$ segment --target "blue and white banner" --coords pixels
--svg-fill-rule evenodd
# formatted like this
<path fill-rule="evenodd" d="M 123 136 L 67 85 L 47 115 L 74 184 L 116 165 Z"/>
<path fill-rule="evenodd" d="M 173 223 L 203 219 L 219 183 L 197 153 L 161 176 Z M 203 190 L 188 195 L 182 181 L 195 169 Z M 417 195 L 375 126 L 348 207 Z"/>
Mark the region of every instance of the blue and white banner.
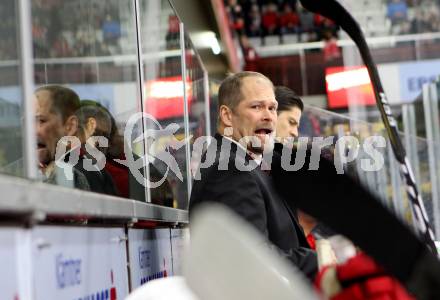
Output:
<path fill-rule="evenodd" d="M 34 295 L 36 300 L 59 299 L 72 299 L 79 300 L 88 299 L 113 300 L 125 298 L 128 294 L 128 278 L 125 230 L 121 228 L 82 228 L 54 226 L 38 226 L 32 230 L 33 266 Z"/>
<path fill-rule="evenodd" d="M 170 229 L 167 228 L 163 229 L 129 229 L 128 235 L 129 241 L 130 274 L 131 276 L 131 291 L 143 284 L 152 280 L 170 276 L 172 272 L 171 245 Z"/>

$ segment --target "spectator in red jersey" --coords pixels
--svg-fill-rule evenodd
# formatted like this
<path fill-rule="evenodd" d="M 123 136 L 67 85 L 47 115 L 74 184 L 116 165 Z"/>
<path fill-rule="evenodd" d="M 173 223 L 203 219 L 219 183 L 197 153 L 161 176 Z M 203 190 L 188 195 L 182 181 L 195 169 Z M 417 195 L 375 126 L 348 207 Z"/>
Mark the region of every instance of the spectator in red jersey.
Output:
<path fill-rule="evenodd" d="M 324 33 L 324 49 L 323 47 L 324 60 L 327 62 L 331 62 L 341 57 L 341 52 L 337 44 L 337 40 L 336 39 L 333 35 L 331 31 L 327 30 Z"/>
<path fill-rule="evenodd" d="M 258 69 L 258 63 L 259 57 L 257 53 L 250 43 L 248 37 L 244 35 L 243 34 L 240 38 L 241 48 L 242 46 L 243 55 L 245 62 L 244 70 L 247 71 L 257 71 Z"/>
<path fill-rule="evenodd" d="M 299 21 L 299 17 L 289 4 L 285 3 L 284 8 L 282 15 L 280 17 L 280 26 L 281 32 L 282 34 L 293 33 L 298 33 L 299 31 L 299 27 L 300 23 Z"/>
<path fill-rule="evenodd" d="M 72 50 L 69 45 L 67 41 L 63 36 L 59 36 L 55 41 L 51 50 L 51 56 L 54 57 L 70 57 L 72 54 Z"/>
<path fill-rule="evenodd" d="M 391 300 L 415 300 L 396 279 L 390 276 L 385 270 L 369 257 L 363 253 L 359 253 L 345 262 L 334 266 L 327 266 L 322 269 L 316 278 L 315 283 L 317 287 L 325 297 L 325 299 L 334 300 L 382 300 L 386 299 Z"/>
<path fill-rule="evenodd" d="M 277 8 L 275 4 L 271 4 L 267 5 L 264 11 L 262 18 L 263 32 L 264 36 L 278 34 L 278 17 Z"/>
<path fill-rule="evenodd" d="M 320 15 L 316 14 L 314 16 L 314 24 L 317 37 L 318 40 L 325 40 L 325 31 L 330 31 L 335 37 L 337 34 L 337 27 L 335 23 L 331 20 Z"/>
<path fill-rule="evenodd" d="M 177 16 L 171 13 L 168 17 L 168 30 L 166 36 L 166 41 L 167 49 L 175 49 L 179 47 L 180 41 L 179 37 L 180 31 L 180 24 L 179 20 Z"/>
<path fill-rule="evenodd" d="M 241 5 L 237 3 L 237 0 L 229 0 L 226 9 L 227 12 L 229 17 L 230 27 L 234 30 L 239 34 L 245 33 L 244 32 L 244 24 L 243 11 Z"/>
<path fill-rule="evenodd" d="M 323 25 L 323 31 L 327 30 L 331 32 L 334 37 L 337 37 L 338 27 L 333 21 L 327 18 L 324 18 Z"/>
<path fill-rule="evenodd" d="M 314 14 L 314 18 L 313 16 L 314 21 L 314 25 L 317 27 L 321 27 L 323 25 L 325 18 L 322 16 L 318 14 Z"/>

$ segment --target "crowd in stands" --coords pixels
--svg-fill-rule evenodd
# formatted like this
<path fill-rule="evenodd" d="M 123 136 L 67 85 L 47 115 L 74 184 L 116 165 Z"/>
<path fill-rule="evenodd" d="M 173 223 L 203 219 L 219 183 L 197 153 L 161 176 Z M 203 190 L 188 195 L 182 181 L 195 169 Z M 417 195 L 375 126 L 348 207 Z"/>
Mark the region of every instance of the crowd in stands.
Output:
<path fill-rule="evenodd" d="M 68 2 L 57 0 L 36 0 L 32 2 L 32 29 L 34 52 L 35 57 L 39 58 L 54 57 L 64 57 L 108 55 L 117 52 L 119 47 L 118 41 L 121 35 L 121 28 L 117 1 L 85 1 L 77 0 Z"/>
<path fill-rule="evenodd" d="M 298 35 L 298 40 L 306 42 L 322 40 L 327 33 L 325 32 L 330 32 L 332 36 L 337 37 L 338 28 L 333 22 L 319 15 L 311 13 L 303 9 L 296 0 L 279 0 L 275 1 L 263 0 L 225 0 L 225 6 L 228 16 L 231 28 L 240 36 L 245 35 L 249 37 L 261 37 L 263 45 L 267 36 L 279 36 L 280 42 L 283 43 L 285 35 Z"/>
<path fill-rule="evenodd" d="M 123 34 L 121 28 L 121 18 L 118 0 L 74 0 L 70 1 L 54 0 L 32 0 L 32 31 L 34 56 L 37 58 L 95 56 L 121 54 L 121 38 Z M 251 38 L 261 38 L 261 43 L 265 44 L 267 36 L 278 37 L 280 43 L 286 42 L 285 36 L 296 36 L 295 41 L 302 42 L 315 41 L 338 38 L 338 27 L 330 20 L 304 10 L 297 0 L 224 0 L 229 19 L 230 25 L 238 36 L 245 35 Z M 440 0 L 383 0 L 386 7 L 386 15 L 391 25 L 390 34 L 408 34 L 440 31 Z M 0 16 L 2 20 L 0 51 L 0 60 L 17 59 L 17 27 L 18 9 L 13 0 L 4 0 L 0 6 Z M 178 26 L 174 16 L 170 16 L 166 40 L 168 49 L 177 47 Z"/>
<path fill-rule="evenodd" d="M 17 55 L 16 51 L 17 47 L 16 22 L 16 11 L 15 6 L 13 0 L 9 0 L 5 1 L 2 1 L 0 5 L 0 17 L 2 21 L 2 26 L 0 26 L 0 36 L 1 40 L 0 47 L 0 60 L 5 60 L 16 59 Z"/>
<path fill-rule="evenodd" d="M 123 18 L 131 18 L 131 11 L 129 6 L 121 6 L 120 0 L 73 0 L 69 1 L 61 0 L 32 0 L 32 29 L 34 52 L 35 58 L 62 57 L 101 56 L 123 54 L 127 45 L 127 34 L 123 32 Z M 165 33 L 166 47 L 169 49 L 178 47 L 179 37 L 179 21 L 175 15 L 170 14 L 168 20 L 168 27 Z M 145 12 L 145 6 L 141 12 Z"/>
<path fill-rule="evenodd" d="M 267 36 L 278 36 L 280 43 L 286 42 L 284 38 L 287 35 L 298 35 L 295 41 L 302 42 L 309 42 L 337 38 L 338 34 L 338 27 L 331 21 L 319 15 L 311 13 L 303 9 L 298 0 L 224 0 L 225 7 L 227 12 L 231 28 L 238 36 L 245 35 L 250 38 L 261 37 L 262 44 L 265 44 Z M 440 32 L 440 0 L 383 0 L 383 3 L 386 7 L 385 16 L 391 25 L 390 31 L 390 35 L 423 33 L 426 32 Z"/>
<path fill-rule="evenodd" d="M 384 17 L 387 21 L 387 30 L 389 27 L 389 31 L 385 31 L 386 34 L 394 35 L 413 34 L 433 32 L 440 32 L 440 0 L 382 0 L 384 11 Z"/>
<path fill-rule="evenodd" d="M 387 3 L 387 11 L 386 15 L 391 23 L 391 34 L 409 34 L 431 32 L 436 32 L 440 31 L 440 0 L 389 0 Z"/>

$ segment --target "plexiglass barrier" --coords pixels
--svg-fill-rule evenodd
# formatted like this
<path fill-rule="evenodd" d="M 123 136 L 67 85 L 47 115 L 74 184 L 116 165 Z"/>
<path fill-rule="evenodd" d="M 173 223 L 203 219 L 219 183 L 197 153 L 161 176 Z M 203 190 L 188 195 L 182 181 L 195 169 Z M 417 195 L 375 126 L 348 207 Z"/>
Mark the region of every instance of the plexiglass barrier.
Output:
<path fill-rule="evenodd" d="M 201 158 L 200 156 L 201 152 L 194 149 L 193 145 L 196 140 L 202 137 L 207 137 L 205 145 L 209 144 L 209 138 L 211 135 L 210 129 L 209 92 L 207 73 L 198 54 L 194 51 L 194 47 L 187 33 L 185 33 L 185 63 L 187 80 L 185 82 L 187 94 L 188 126 L 188 133 L 190 137 L 189 144 L 189 155 L 188 157 L 191 182 L 197 170 Z"/>
<path fill-rule="evenodd" d="M 439 216 L 440 212 L 440 169 L 440 132 L 439 107 L 440 83 L 437 81 L 432 83 L 426 84 L 423 87 L 421 96 L 416 99 L 411 106 L 414 107 L 415 114 L 414 122 L 417 133 L 425 137 L 428 141 L 425 155 L 421 161 L 422 163 L 420 167 L 421 172 L 428 173 L 430 179 L 428 187 L 429 189 L 431 200 L 428 207 L 428 211 L 433 220 L 434 227 L 437 240 L 440 236 L 440 220 Z"/>
<path fill-rule="evenodd" d="M 186 207 L 189 198 L 186 178 L 187 164 L 185 156 L 186 150 L 186 145 L 181 143 L 185 138 L 185 86 L 182 72 L 183 60 L 180 27 L 180 22 L 167 1 L 151 1 L 141 0 L 141 38 L 144 51 L 143 60 L 143 79 L 145 90 L 145 97 L 144 108 L 149 117 L 144 118 L 146 130 L 151 130 L 155 138 L 147 140 L 148 154 L 155 159 L 149 165 L 150 187 L 151 199 L 153 203 L 157 203 L 176 208 Z M 168 53 L 164 57 L 153 55 L 147 53 Z M 168 163 L 167 155 L 175 164 L 170 168 Z M 167 128 L 176 124 L 175 130 L 163 131 Z"/>
<path fill-rule="evenodd" d="M 21 79 L 19 75 L 20 60 L 20 56 L 16 49 L 20 49 L 19 42 L 18 32 L 20 28 L 17 22 L 19 15 L 17 1 L 11 0 L 7 0 L 0 3 L 0 15 L 4 23 L 0 31 L 1 46 L 0 47 L 0 132 L 0 172 L 11 175 L 18 176 L 24 176 L 23 151 L 23 115 L 22 106 L 23 102 L 21 88 Z"/>
<path fill-rule="evenodd" d="M 36 91 L 34 99 L 27 99 L 35 108 L 36 137 L 37 148 L 34 163 L 40 166 L 40 180 L 174 208 L 187 209 L 193 172 L 197 166 L 197 157 L 193 156 L 193 143 L 199 136 L 211 136 L 215 115 L 209 116 L 213 109 L 209 105 L 210 89 L 206 71 L 183 26 L 169 2 L 165 0 L 113 1 L 48 1 L 30 1 L 33 53 L 32 58 Z M 345 165 L 344 172 L 348 172 L 373 191 L 405 220 L 411 221 L 411 212 L 395 161 L 381 122 L 373 123 L 361 122 L 315 108 L 307 108 L 302 124 L 304 136 L 354 136 L 359 142 L 350 146 L 358 148 L 357 159 Z M 16 51 L 20 29 L 16 1 L 2 1 L 1 9 L 6 22 L 0 33 L 3 42 L 0 51 L 0 82 L 1 112 L 0 173 L 24 177 L 23 150 L 23 116 L 22 77 L 20 73 L 20 57 Z M 402 137 L 414 170 L 415 176 L 431 219 L 436 222 L 439 193 L 436 160 L 438 141 L 433 138 L 438 134 L 434 125 L 429 136 L 420 136 L 415 125 L 423 122 L 408 105 L 402 107 Z M 65 180 L 66 174 L 57 177 L 50 174 L 60 166 L 54 164 L 57 146 L 70 151 L 78 140 L 78 154 L 82 169 L 72 170 L 74 180 Z M 364 146 L 371 136 L 385 136 L 386 147 L 376 147 L 383 158 L 383 167 L 373 171 L 363 171 L 362 161 L 371 158 Z M 71 114 L 53 101 L 54 95 L 69 94 L 59 86 L 70 88 L 81 101 Z M 95 172 L 83 172 L 87 165 L 100 170 L 96 156 L 91 157 L 86 148 L 87 144 L 101 150 L 106 162 L 103 169 Z M 108 142 L 107 146 L 95 140 L 89 138 L 97 135 L 105 137 Z M 58 145 L 58 140 L 65 135 L 77 138 Z M 433 87 L 424 99 L 436 98 Z M 60 165 L 75 156 L 73 152 L 60 161 Z M 430 116 L 426 123 L 435 124 L 435 116 Z M 166 161 L 176 162 L 172 167 Z"/>
<path fill-rule="evenodd" d="M 0 32 L 1 43 L 0 56 L 0 173 L 25 177 L 23 146 L 25 140 L 32 140 L 37 146 L 32 163 L 38 166 L 38 181 L 176 208 L 186 209 L 188 205 L 191 172 L 188 157 L 191 136 L 207 135 L 209 124 L 208 109 L 207 74 L 199 57 L 172 6 L 167 0 L 109 1 L 29 1 L 32 31 L 28 36 L 33 50 L 29 58 L 33 68 L 33 97 L 26 99 L 32 110 L 33 119 L 27 121 L 35 124 L 35 136 L 26 136 L 23 132 L 24 113 L 22 91 L 21 60 L 15 49 L 19 49 L 19 23 L 17 1 L 10 0 L 0 3 L 0 11 L 6 24 Z M 177 164 L 169 168 L 169 159 Z"/>
<path fill-rule="evenodd" d="M 348 174 L 377 196 L 381 201 L 401 218 L 412 225 L 412 211 L 407 196 L 404 183 L 401 178 L 398 163 L 395 158 L 386 132 L 382 122 L 379 118 L 376 122 L 364 122 L 339 114 L 313 107 L 306 107 L 301 122 L 300 135 L 310 137 L 334 137 L 330 148 L 332 157 L 340 163 L 335 163 L 335 168 L 341 168 L 342 172 Z M 416 135 L 414 118 L 408 108 L 402 108 L 402 124 L 405 128 L 405 132 L 400 132 L 400 138 L 404 144 L 415 175 L 417 185 L 421 194 L 431 223 L 433 227 L 439 215 L 435 207 L 435 200 L 432 187 L 435 179 L 432 174 L 433 164 L 428 160 L 429 154 L 429 148 L 433 145 L 432 140 Z"/>

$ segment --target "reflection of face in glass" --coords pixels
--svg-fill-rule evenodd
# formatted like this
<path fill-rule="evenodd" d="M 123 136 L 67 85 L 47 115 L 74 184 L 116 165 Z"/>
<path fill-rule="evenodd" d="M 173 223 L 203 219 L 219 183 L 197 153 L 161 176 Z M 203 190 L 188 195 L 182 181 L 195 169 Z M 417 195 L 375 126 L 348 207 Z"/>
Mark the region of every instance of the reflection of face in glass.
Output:
<path fill-rule="evenodd" d="M 110 138 L 110 132 L 109 128 L 104 129 L 96 128 L 94 134 L 93 132 L 93 136 L 101 136 L 109 140 Z"/>
<path fill-rule="evenodd" d="M 237 106 L 232 110 L 231 123 L 233 130 L 233 139 L 237 141 L 244 137 L 249 137 L 256 138 L 260 141 L 260 146 L 249 141 L 247 149 L 257 154 L 262 153 L 266 147 L 270 146 L 275 129 L 277 120 L 277 102 L 275 98 L 273 87 L 271 83 L 265 79 L 255 76 L 243 78 L 241 91 L 243 98 Z"/>
<path fill-rule="evenodd" d="M 52 106 L 52 101 L 50 92 L 46 90 L 41 90 L 35 93 L 36 99 L 35 98 L 36 112 L 36 125 L 37 147 L 37 151 L 39 162 L 45 166 L 55 159 L 55 153 L 57 144 L 60 138 L 67 135 L 74 135 L 77 127 L 73 128 L 69 118 L 66 122 L 63 122 L 61 115 L 59 113 L 55 112 Z"/>
<path fill-rule="evenodd" d="M 96 137 L 104 137 L 110 144 L 111 132 L 111 123 L 106 121 L 107 120 L 100 120 L 100 118 L 96 118 L 90 117 L 87 121 L 85 128 L 84 127 L 86 142 L 91 143 L 92 141 L 88 139 L 93 136 Z M 108 147 L 100 147 L 98 141 L 95 140 L 92 146 L 96 148 L 105 155 L 107 154 L 108 148 Z"/>
<path fill-rule="evenodd" d="M 99 103 L 93 100 L 81 100 L 81 108 L 77 112 L 81 130 L 79 136 L 83 144 L 87 144 L 97 149 L 101 152 L 106 155 L 108 151 L 108 147 L 104 143 L 105 140 L 109 146 L 112 142 L 111 140 L 114 132 L 112 130 L 114 122 L 113 123 L 111 113 Z M 95 137 L 101 137 L 104 139 L 98 139 Z"/>
<path fill-rule="evenodd" d="M 95 130 L 94 136 L 101 136 L 107 139 L 108 140 L 108 144 L 110 147 L 110 132 L 109 128 L 105 129 L 99 129 Z M 108 147 L 101 147 L 97 144 L 95 144 L 95 147 L 101 152 L 105 155 L 107 155 L 108 149 Z"/>
<path fill-rule="evenodd" d="M 288 137 L 298 137 L 298 129 L 301 116 L 302 113 L 300 108 L 296 106 L 292 106 L 289 110 L 281 111 L 278 116 L 277 129 L 276 134 L 277 138 L 281 141 Z"/>

